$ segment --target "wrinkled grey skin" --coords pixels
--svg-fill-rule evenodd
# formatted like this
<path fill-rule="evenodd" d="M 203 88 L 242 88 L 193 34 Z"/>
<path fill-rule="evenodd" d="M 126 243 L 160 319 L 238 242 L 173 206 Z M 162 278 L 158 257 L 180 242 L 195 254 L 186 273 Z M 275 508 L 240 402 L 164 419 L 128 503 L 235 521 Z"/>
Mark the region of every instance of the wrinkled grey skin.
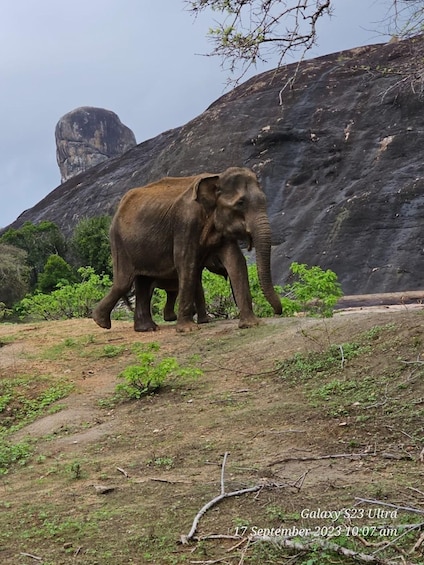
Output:
<path fill-rule="evenodd" d="M 239 240 L 247 241 L 250 247 L 255 247 L 259 281 L 264 294 L 276 314 L 282 314 L 281 302 L 272 285 L 270 265 L 271 233 L 266 210 L 266 198 L 254 173 L 250 169 L 234 167 L 215 175 L 206 173 L 192 177 L 168 177 L 147 186 L 130 190 L 122 199 L 111 225 L 110 235 L 113 263 L 113 285 L 109 292 L 94 310 L 93 317 L 98 325 L 107 329 L 111 328 L 110 314 L 117 301 L 128 292 L 135 280 L 136 288 L 136 302 L 145 313 L 144 297 L 149 296 L 151 286 L 178 280 L 179 305 L 176 326 L 178 332 L 190 331 L 196 327 L 193 321 L 193 303 L 200 301 L 202 267 L 213 257 L 217 257 L 228 273 L 240 314 L 239 327 L 244 328 L 257 325 L 260 321 L 254 316 L 245 259 L 238 244 Z M 142 316 L 141 310 L 135 317 L 135 331 L 156 330 L 155 323 L 148 321 L 148 327 L 136 327 Z"/>

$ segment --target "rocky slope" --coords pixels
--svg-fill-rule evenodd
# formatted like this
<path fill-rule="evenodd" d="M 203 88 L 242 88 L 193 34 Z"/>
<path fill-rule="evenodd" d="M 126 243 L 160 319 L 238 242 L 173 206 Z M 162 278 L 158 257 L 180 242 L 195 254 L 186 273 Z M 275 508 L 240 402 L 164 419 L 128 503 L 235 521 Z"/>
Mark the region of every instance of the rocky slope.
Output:
<path fill-rule="evenodd" d="M 216 173 L 230 165 L 249 166 L 258 173 L 267 196 L 273 235 L 273 269 L 275 283 L 286 281 L 289 264 L 294 260 L 336 270 L 346 294 L 405 291 L 424 288 L 424 164 L 423 159 L 424 123 L 423 80 L 416 66 L 423 57 L 424 39 L 419 39 L 365 47 L 333 54 L 258 75 L 217 100 L 202 114 L 182 127 L 168 131 L 133 148 L 120 157 L 102 163 L 62 184 L 31 209 L 24 212 L 11 226 L 18 227 L 25 221 L 53 220 L 68 234 L 81 217 L 112 213 L 124 191 L 164 176 L 192 174 L 206 170 Z"/>

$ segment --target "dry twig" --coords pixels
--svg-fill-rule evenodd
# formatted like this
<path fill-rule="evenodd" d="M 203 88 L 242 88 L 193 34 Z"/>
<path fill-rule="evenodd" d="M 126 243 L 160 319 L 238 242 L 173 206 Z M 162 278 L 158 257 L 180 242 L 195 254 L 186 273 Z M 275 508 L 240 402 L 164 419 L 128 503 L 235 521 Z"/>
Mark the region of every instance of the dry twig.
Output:
<path fill-rule="evenodd" d="M 262 483 L 251 487 L 230 492 L 225 492 L 225 484 L 224 480 L 225 470 L 225 466 L 228 455 L 228 451 L 224 455 L 221 471 L 221 493 L 219 495 L 208 502 L 202 507 L 194 518 L 190 532 L 186 535 L 181 535 L 180 540 L 181 543 L 185 544 L 193 538 L 201 517 L 211 508 L 219 502 L 227 498 L 249 493 L 256 492 L 266 487 L 276 487 L 278 488 L 284 485 Z"/>
<path fill-rule="evenodd" d="M 20 555 L 31 558 L 32 559 L 39 561 L 42 561 L 42 557 L 37 556 L 29 553 L 21 552 Z"/>

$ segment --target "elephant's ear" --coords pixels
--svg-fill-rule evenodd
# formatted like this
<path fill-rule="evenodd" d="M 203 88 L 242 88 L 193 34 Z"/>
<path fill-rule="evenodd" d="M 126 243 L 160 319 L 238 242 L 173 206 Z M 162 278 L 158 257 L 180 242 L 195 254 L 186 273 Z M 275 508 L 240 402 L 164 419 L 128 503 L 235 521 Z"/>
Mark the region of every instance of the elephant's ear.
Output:
<path fill-rule="evenodd" d="M 202 175 L 197 178 L 192 189 L 192 198 L 200 203 L 204 207 L 206 211 L 212 211 L 216 206 L 216 201 L 219 194 L 219 175 Z"/>

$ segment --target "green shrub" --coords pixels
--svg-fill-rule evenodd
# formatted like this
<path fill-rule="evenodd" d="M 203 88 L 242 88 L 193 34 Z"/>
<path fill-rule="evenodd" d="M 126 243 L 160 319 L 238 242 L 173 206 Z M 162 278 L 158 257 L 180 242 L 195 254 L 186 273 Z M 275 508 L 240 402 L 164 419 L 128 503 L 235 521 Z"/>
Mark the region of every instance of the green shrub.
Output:
<path fill-rule="evenodd" d="M 132 399 L 138 399 L 145 395 L 157 392 L 168 381 L 172 378 L 182 380 L 197 378 L 201 373 L 200 369 L 190 368 L 184 368 L 180 367 L 175 358 L 163 358 L 161 361 L 157 360 L 155 353 L 159 348 L 158 343 L 151 343 L 137 352 L 138 363 L 125 368 L 118 376 L 123 382 L 116 384 L 116 391 L 120 396 Z"/>
<path fill-rule="evenodd" d="M 28 296 L 19 302 L 16 309 L 21 319 L 31 318 L 32 319 L 55 320 L 59 319 L 83 317 L 90 317 L 95 304 L 104 297 L 105 292 L 111 287 L 111 281 L 108 275 L 97 275 L 91 267 L 83 267 L 77 270 L 82 279 L 82 283 L 67 284 L 48 294 L 38 293 Z"/>
<path fill-rule="evenodd" d="M 25 464 L 26 462 L 32 454 L 32 449 L 29 443 L 25 441 L 21 442 L 11 442 L 7 441 L 2 437 L 0 435 L 0 476 L 8 473 L 11 466 L 17 463 Z"/>
<path fill-rule="evenodd" d="M 309 267 L 305 264 L 301 264 L 294 262 L 290 265 L 290 270 L 296 278 L 294 282 L 287 285 L 282 289 L 286 299 L 283 304 L 286 308 L 290 306 L 289 300 L 293 303 L 292 308 L 296 311 L 302 311 L 314 315 L 319 315 L 325 317 L 332 317 L 334 306 L 343 294 L 336 274 L 332 271 L 328 269 L 325 271 L 318 266 Z"/>
<path fill-rule="evenodd" d="M 330 270 L 324 270 L 317 266 L 310 267 L 306 265 L 293 262 L 289 269 L 296 279 L 283 287 L 278 286 L 274 287 L 277 293 L 281 295 L 281 299 L 283 310 L 283 315 L 290 316 L 302 311 L 312 315 L 318 315 L 327 317 L 332 315 L 334 306 L 342 295 L 341 287 L 336 274 Z M 207 307 L 210 314 L 217 317 L 235 318 L 239 313 L 234 301 L 229 281 L 204 269 L 202 280 Z M 261 288 L 257 271 L 256 264 L 250 264 L 248 268 L 248 275 L 254 310 L 255 314 L 260 317 L 266 317 L 273 316 L 273 309 L 266 299 Z"/>

